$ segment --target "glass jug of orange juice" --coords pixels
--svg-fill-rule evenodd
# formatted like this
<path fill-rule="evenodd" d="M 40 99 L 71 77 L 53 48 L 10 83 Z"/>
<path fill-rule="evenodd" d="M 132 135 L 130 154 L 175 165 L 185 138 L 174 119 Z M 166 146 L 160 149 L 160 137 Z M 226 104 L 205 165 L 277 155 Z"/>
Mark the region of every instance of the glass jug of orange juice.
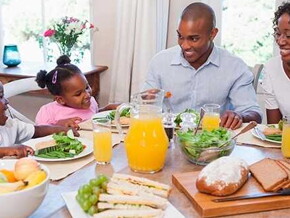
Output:
<path fill-rule="evenodd" d="M 135 94 L 131 98 L 131 103 L 124 103 L 117 108 L 115 117 L 118 129 L 121 133 L 122 130 L 119 122 L 121 113 L 123 109 L 130 107 L 130 115 L 131 117 L 130 126 L 124 140 L 125 147 L 129 166 L 133 171 L 143 173 L 153 173 L 159 171 L 163 168 L 169 143 L 162 121 L 162 106 L 164 95 L 164 90 L 154 89 Z"/>

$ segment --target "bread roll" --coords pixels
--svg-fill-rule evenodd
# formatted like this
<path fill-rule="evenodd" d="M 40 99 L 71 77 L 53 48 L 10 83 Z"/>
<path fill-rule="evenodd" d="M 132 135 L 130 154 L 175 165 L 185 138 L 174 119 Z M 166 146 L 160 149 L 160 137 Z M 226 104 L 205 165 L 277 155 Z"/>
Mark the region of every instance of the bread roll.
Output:
<path fill-rule="evenodd" d="M 229 157 L 222 157 L 210 163 L 205 167 L 201 171 L 196 181 L 196 186 L 199 191 L 205 193 L 217 196 L 226 196 L 232 194 L 238 190 L 246 181 L 248 177 L 249 172 L 247 163 L 239 158 Z"/>

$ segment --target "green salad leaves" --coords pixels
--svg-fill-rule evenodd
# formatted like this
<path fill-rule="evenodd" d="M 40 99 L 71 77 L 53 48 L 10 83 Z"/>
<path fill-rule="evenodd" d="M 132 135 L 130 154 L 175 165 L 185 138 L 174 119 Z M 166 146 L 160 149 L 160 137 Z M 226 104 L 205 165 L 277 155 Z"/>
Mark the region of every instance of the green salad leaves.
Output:
<path fill-rule="evenodd" d="M 58 158 L 65 158 L 74 157 L 74 156 L 79 154 L 84 150 L 85 146 L 76 138 L 72 138 L 68 136 L 63 133 L 57 133 L 52 136 L 56 143 L 55 146 L 50 147 L 38 150 L 35 152 L 35 156 L 45 158 L 57 159 Z"/>

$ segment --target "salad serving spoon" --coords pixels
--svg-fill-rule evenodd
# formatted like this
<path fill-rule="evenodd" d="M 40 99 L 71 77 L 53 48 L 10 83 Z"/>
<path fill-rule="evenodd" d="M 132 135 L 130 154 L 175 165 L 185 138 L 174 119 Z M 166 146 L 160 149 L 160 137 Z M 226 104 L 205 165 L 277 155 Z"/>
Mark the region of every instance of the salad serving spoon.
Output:
<path fill-rule="evenodd" d="M 253 121 L 250 121 L 250 123 L 242 129 L 235 135 L 227 141 L 219 146 L 217 147 L 222 147 L 228 143 L 232 140 L 236 138 L 240 135 L 244 133 L 257 126 L 257 122 Z"/>
<path fill-rule="evenodd" d="M 205 113 L 204 109 L 201 107 L 200 110 L 200 116 L 198 117 L 200 117 L 197 125 L 195 130 L 194 134 L 195 136 L 199 128 L 201 121 L 202 120 Z"/>

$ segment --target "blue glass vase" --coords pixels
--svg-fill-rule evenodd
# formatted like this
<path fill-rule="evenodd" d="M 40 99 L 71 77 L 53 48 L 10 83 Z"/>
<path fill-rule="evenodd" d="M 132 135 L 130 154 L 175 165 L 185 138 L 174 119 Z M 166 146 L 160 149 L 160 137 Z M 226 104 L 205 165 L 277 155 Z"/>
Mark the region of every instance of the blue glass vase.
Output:
<path fill-rule="evenodd" d="M 8 66 L 9 67 L 14 67 L 20 64 L 21 63 L 20 56 L 17 45 L 6 45 L 4 46 L 3 59 L 3 64 Z"/>

